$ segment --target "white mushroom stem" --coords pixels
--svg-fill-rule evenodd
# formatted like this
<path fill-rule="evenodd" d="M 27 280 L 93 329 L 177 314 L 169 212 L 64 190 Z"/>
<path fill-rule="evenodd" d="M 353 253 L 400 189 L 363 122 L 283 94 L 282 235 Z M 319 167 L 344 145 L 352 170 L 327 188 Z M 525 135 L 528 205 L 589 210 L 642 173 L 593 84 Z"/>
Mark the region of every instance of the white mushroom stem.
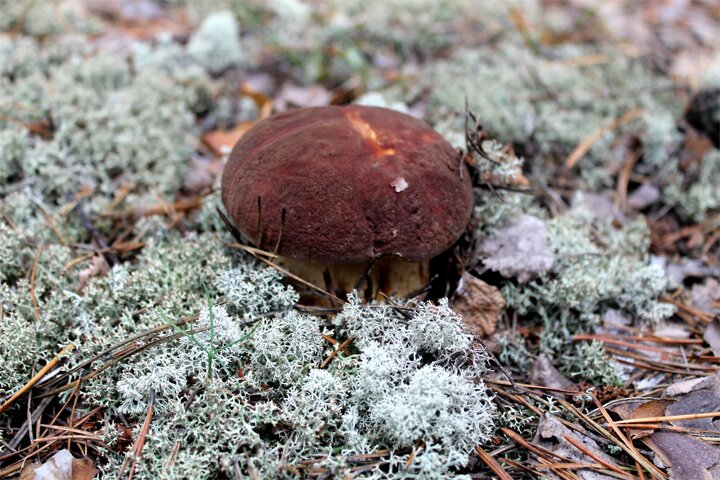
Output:
<path fill-rule="evenodd" d="M 404 297 L 425 287 L 429 281 L 429 262 L 409 262 L 398 257 L 383 257 L 375 261 L 367 274 L 370 280 L 373 297 L 380 300 L 383 294 Z M 326 282 L 324 276 L 325 270 L 329 272 L 334 290 L 348 293 L 352 292 L 358 282 L 370 266 L 370 262 L 350 265 L 338 264 L 322 264 L 299 260 L 280 258 L 279 263 L 296 275 L 318 287 L 326 289 Z M 367 282 L 360 282 L 362 291 L 358 293 L 363 295 L 367 286 Z"/>

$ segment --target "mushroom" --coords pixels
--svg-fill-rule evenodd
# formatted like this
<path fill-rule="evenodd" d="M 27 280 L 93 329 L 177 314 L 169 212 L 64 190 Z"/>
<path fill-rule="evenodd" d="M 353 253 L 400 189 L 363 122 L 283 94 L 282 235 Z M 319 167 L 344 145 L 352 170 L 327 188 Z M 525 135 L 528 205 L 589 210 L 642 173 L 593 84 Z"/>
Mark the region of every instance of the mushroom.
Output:
<path fill-rule="evenodd" d="M 232 150 L 222 177 L 222 202 L 243 236 L 259 248 L 278 253 L 285 268 L 316 285 L 326 285 L 323 274 L 328 269 L 334 289 L 349 292 L 367 271 L 374 293 L 405 295 L 424 287 L 429 279 L 429 259 L 448 249 L 463 233 L 472 212 L 473 194 L 469 172 L 457 151 L 426 123 L 405 114 L 384 108 L 351 105 L 302 108 L 277 114 L 260 122 L 242 137 Z"/>

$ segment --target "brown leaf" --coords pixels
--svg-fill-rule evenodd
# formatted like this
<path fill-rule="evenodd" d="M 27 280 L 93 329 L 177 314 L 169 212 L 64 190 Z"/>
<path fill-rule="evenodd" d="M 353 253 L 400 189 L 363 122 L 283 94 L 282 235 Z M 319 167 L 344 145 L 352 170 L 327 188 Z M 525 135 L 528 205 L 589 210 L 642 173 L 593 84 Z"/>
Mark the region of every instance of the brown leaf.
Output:
<path fill-rule="evenodd" d="M 483 175 L 483 181 L 490 184 L 494 186 L 509 187 L 525 188 L 529 187 L 530 183 L 527 177 L 520 173 L 513 175 L 510 179 L 505 179 L 502 177 L 491 173 L 487 173 Z"/>
<path fill-rule="evenodd" d="M 696 479 L 713 478 L 709 471 L 720 459 L 720 451 L 704 442 L 698 439 L 685 434 L 676 432 L 663 431 L 654 433 L 645 443 L 651 448 L 670 469 L 670 479 Z"/>
<path fill-rule="evenodd" d="M 633 410 L 637 407 L 640 402 L 636 401 L 628 401 L 614 405 L 609 405 L 606 409 L 618 414 L 623 421 L 630 418 Z"/>
<path fill-rule="evenodd" d="M 81 460 L 83 459 L 74 459 L 72 465 L 72 480 L 92 480 L 97 475 L 98 471 L 94 466 L 90 459 Z"/>
<path fill-rule="evenodd" d="M 59 451 L 43 463 L 29 463 L 24 466 L 20 473 L 19 480 L 92 480 L 98 472 L 91 460 L 87 460 L 75 459 L 68 450 L 64 449 Z"/>
<path fill-rule="evenodd" d="M 673 400 L 651 400 L 640 405 L 634 408 L 629 416 L 629 419 L 635 419 L 665 416 L 666 408 L 674 402 Z M 652 434 L 653 430 L 643 428 L 645 429 L 628 429 L 629 435 L 633 438 L 640 438 Z"/>
<path fill-rule="evenodd" d="M 573 383 L 562 375 L 555 367 L 547 354 L 542 353 L 538 357 L 533 366 L 529 374 L 529 379 L 532 384 L 554 388 L 568 390 L 573 387 Z M 549 394 L 557 398 L 566 398 L 562 392 L 548 391 Z"/>
<path fill-rule="evenodd" d="M 204 133 L 201 138 L 202 140 L 212 151 L 218 157 L 228 153 L 240 139 L 254 124 L 254 122 L 242 122 L 230 130 L 216 130 Z"/>
<path fill-rule="evenodd" d="M 273 100 L 259 90 L 249 82 L 246 82 L 241 85 L 240 90 L 242 94 L 251 98 L 260 110 L 259 120 L 261 120 L 270 116 L 272 112 Z"/>
<path fill-rule="evenodd" d="M 462 276 L 458 289 L 453 299 L 452 306 L 454 310 L 462 316 L 465 323 L 471 333 L 478 336 L 493 334 L 496 329 L 500 313 L 505 306 L 505 300 L 498 289 L 465 272 Z"/>
<path fill-rule="evenodd" d="M 665 409 L 675 401 L 672 400 L 652 400 L 642 404 L 633 409 L 632 413 L 630 415 L 629 419 L 634 419 L 665 416 Z"/>
<path fill-rule="evenodd" d="M 603 452 L 594 440 L 577 432 L 571 430 L 560 422 L 558 418 L 545 412 L 540 419 L 533 442 L 563 457 L 579 463 L 596 463 L 598 459 L 613 467 L 617 467 L 616 461 Z M 579 478 L 585 480 L 609 480 L 615 478 L 587 469 L 580 469 L 576 471 Z M 596 458 L 589 456 L 571 443 L 567 438 L 580 445 Z M 547 475 L 551 478 L 558 478 L 551 475 Z"/>

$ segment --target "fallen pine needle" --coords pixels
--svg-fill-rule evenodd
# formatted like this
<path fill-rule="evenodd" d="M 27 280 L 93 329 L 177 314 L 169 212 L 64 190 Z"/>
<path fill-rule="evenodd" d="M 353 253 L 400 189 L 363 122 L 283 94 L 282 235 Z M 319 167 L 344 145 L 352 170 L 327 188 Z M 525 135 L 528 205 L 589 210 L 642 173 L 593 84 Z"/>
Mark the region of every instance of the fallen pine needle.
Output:
<path fill-rule="evenodd" d="M 564 439 L 576 448 L 582 452 L 586 455 L 591 458 L 604 467 L 622 475 L 629 476 L 628 474 L 619 468 L 602 459 L 580 443 L 568 435 L 563 435 Z"/>
<path fill-rule="evenodd" d="M 127 478 L 128 480 L 132 480 L 133 477 L 142 454 L 143 447 L 149 431 L 154 409 L 155 392 L 151 390 L 147 412 L 146 416 L 137 438 L 132 447 L 132 457 L 127 456 L 123 464 L 120 469 L 121 474 L 125 471 L 128 461 L 132 458 L 132 463 Z M 122 479 L 122 475 L 118 476 Z"/>
<path fill-rule="evenodd" d="M 613 422 L 617 425 L 623 425 L 641 423 L 651 423 L 671 421 L 691 420 L 693 419 L 710 418 L 720 416 L 720 411 L 715 411 L 713 412 L 708 412 L 692 414 L 688 414 L 669 416 L 649 417 L 633 419 L 629 419 Z"/>
<path fill-rule="evenodd" d="M 596 406 L 606 421 L 617 437 L 625 447 L 624 450 L 633 457 L 634 460 L 642 465 L 653 477 L 664 479 L 668 476 L 662 472 L 636 449 L 630 440 L 624 435 L 597 398 L 591 394 L 591 397 Z"/>
<path fill-rule="evenodd" d="M 512 480 L 512 478 L 492 456 L 479 446 L 476 446 L 474 450 L 478 456 L 495 474 L 501 480 Z"/>
<path fill-rule="evenodd" d="M 637 107 L 628 111 L 608 124 L 602 127 L 585 138 L 571 153 L 568 157 L 565 163 L 566 168 L 570 169 L 574 167 L 577 163 L 591 148 L 599 140 L 607 133 L 638 118 L 643 113 L 643 109 Z"/>
<path fill-rule="evenodd" d="M 532 467 L 539 470 L 544 469 L 602 469 L 603 467 L 601 464 L 569 462 L 563 463 L 541 464 L 532 465 Z"/>
<path fill-rule="evenodd" d="M 338 352 L 343 351 L 355 337 L 351 336 L 344 341 L 339 345 L 337 349 L 333 350 L 333 352 L 324 360 L 320 366 L 320 370 L 326 367 Z"/>
<path fill-rule="evenodd" d="M 39 261 L 40 255 L 42 251 L 42 247 L 38 246 L 35 253 L 31 270 L 30 283 L 30 293 L 36 320 L 41 321 L 38 303 L 37 298 L 35 291 L 35 282 Z"/>
<path fill-rule="evenodd" d="M 61 357 L 74 349 L 74 344 L 68 344 L 62 351 L 49 362 L 19 390 L 6 401 L 0 408 L 0 413 L 6 411 L 14 402 L 18 398 L 29 390 L 38 382 L 59 362 Z"/>

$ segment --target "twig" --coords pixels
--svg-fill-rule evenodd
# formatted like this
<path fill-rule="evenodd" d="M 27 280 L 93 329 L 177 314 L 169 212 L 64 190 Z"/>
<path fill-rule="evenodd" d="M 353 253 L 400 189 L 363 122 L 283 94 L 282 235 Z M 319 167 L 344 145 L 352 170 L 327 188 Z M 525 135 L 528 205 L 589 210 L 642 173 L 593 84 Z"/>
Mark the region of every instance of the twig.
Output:
<path fill-rule="evenodd" d="M 621 171 L 618 176 L 615 195 L 615 208 L 621 211 L 626 211 L 627 207 L 627 199 L 628 187 L 633 168 L 642 155 L 642 149 L 637 149 L 628 153 L 622 163 Z"/>
<path fill-rule="evenodd" d="M 58 240 L 63 246 L 67 246 L 69 244 L 64 237 L 55 223 L 52 217 L 46 210 L 40 202 L 34 201 L 35 205 L 39 208 L 41 214 Z"/>
<path fill-rule="evenodd" d="M 286 219 L 286 209 L 282 207 L 281 214 L 281 218 L 280 229 L 278 237 L 275 248 L 274 249 L 273 254 L 277 255 L 279 251 L 284 232 L 285 225 Z"/>
<path fill-rule="evenodd" d="M 9 443 L 9 445 L 12 449 L 16 449 L 20 444 L 25 435 L 32 427 L 32 423 L 39 419 L 47 406 L 49 405 L 51 399 L 44 398 L 32 413 L 30 419 L 23 424 Z M 0 461 L 10 457 L 16 453 L 19 453 L 32 447 L 32 444 L 24 449 L 10 453 L 0 457 Z M 0 478 L 2 478 L 1 474 Z"/>
<path fill-rule="evenodd" d="M 182 212 L 196 209 L 202 205 L 203 199 L 202 197 L 194 197 L 192 198 L 179 200 L 171 204 L 165 204 L 155 205 L 144 209 L 140 208 L 137 209 L 133 208 L 118 212 L 105 212 L 100 215 L 102 216 L 116 219 L 128 217 L 131 217 L 137 214 L 146 217 L 157 215 L 162 215 L 166 214 L 170 211 Z"/>
<path fill-rule="evenodd" d="M 240 244 L 228 244 L 227 247 L 246 251 L 259 260 L 275 269 L 284 275 L 339 303 L 340 304 L 348 303 L 338 297 L 316 285 L 294 274 L 277 264 L 264 257 L 273 257 L 273 254 L 256 248 L 250 247 Z"/>
<path fill-rule="evenodd" d="M 564 462 L 569 462 L 572 461 L 568 458 L 539 445 L 527 441 L 522 436 L 507 428 L 504 427 L 500 430 L 515 443 L 541 457 L 547 455 L 558 459 Z"/>
<path fill-rule="evenodd" d="M 85 228 L 90 233 L 92 237 L 101 249 L 105 250 L 109 249 L 109 244 L 105 238 L 95 226 L 92 221 L 84 211 L 82 208 L 82 201 L 78 202 L 73 210 Z M 111 267 L 115 265 L 119 262 L 115 255 L 108 253 L 102 253 L 106 261 Z"/>
<path fill-rule="evenodd" d="M 698 224 L 685 227 L 676 232 L 670 233 L 663 238 L 663 243 L 668 246 L 673 244 L 683 238 L 694 234 L 699 231 L 704 233 L 706 232 L 715 230 L 720 222 L 720 214 L 709 218 Z"/>
<path fill-rule="evenodd" d="M 605 438 L 620 448 L 633 458 L 635 462 L 642 465 L 652 473 L 657 471 L 662 479 L 667 477 L 661 472 L 643 456 L 635 453 L 623 442 L 614 436 L 606 429 L 587 415 L 581 412 L 570 403 L 562 399 L 558 399 L 558 402 L 569 411 L 575 415 L 587 425 L 593 429 Z M 657 476 L 655 473 L 653 476 Z"/>
<path fill-rule="evenodd" d="M 257 202 L 258 219 L 257 222 L 258 238 L 257 245 L 262 248 L 263 232 L 262 209 L 261 197 L 258 195 Z"/>

